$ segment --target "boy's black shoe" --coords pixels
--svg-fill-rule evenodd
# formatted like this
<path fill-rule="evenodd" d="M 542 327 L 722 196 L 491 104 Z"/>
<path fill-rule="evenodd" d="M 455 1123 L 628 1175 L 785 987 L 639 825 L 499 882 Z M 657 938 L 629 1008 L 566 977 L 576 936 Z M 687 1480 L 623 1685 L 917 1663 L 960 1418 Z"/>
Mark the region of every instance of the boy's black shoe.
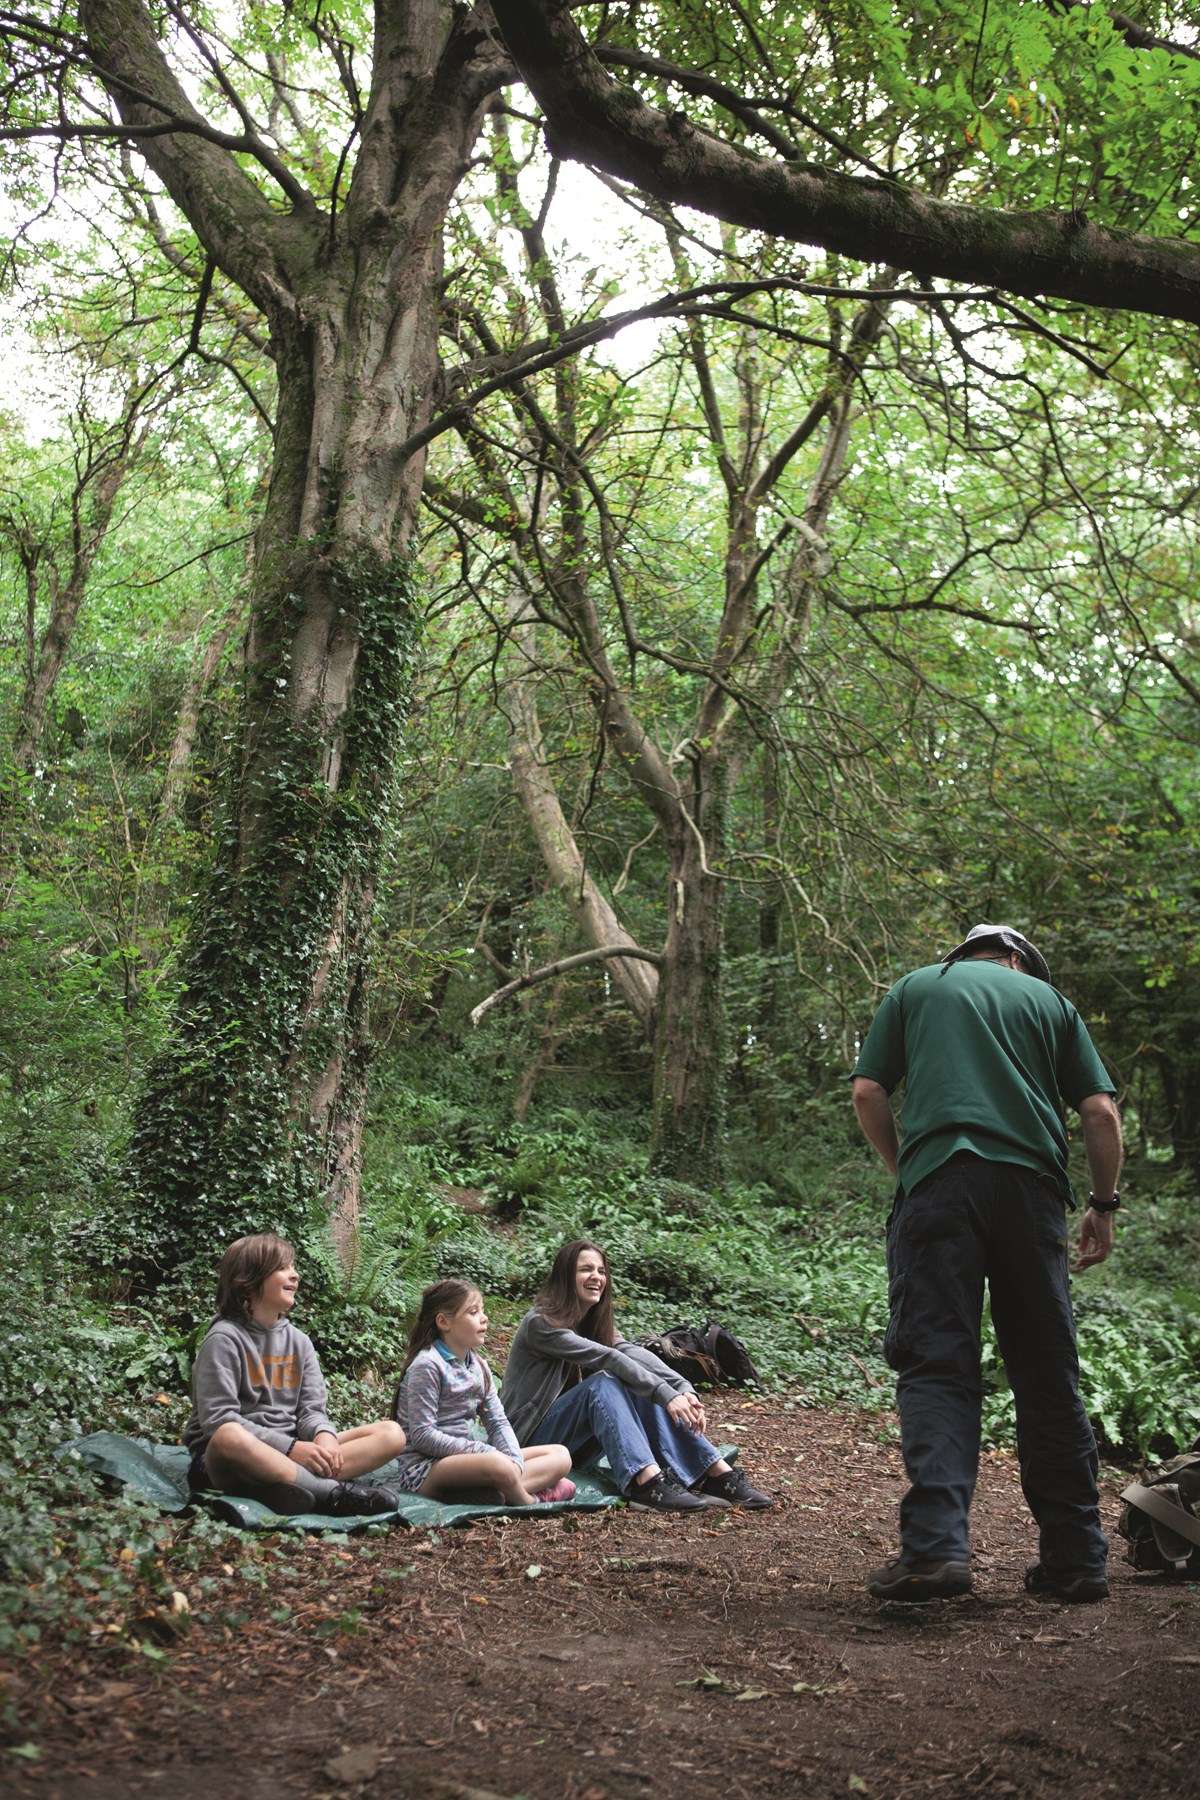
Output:
<path fill-rule="evenodd" d="M 1109 1588 L 1105 1574 L 1085 1574 L 1073 1575 L 1069 1572 L 1048 1570 L 1038 1561 L 1027 1567 L 1024 1579 L 1025 1590 L 1032 1596 L 1043 1599 L 1052 1599 L 1068 1603 L 1093 1603 L 1109 1598 Z"/>
<path fill-rule="evenodd" d="M 904 1602 L 918 1602 L 958 1596 L 970 1592 L 973 1584 L 969 1562 L 955 1560 L 919 1561 L 907 1564 L 899 1560 L 873 1570 L 867 1582 L 868 1592 L 877 1599 Z"/>
<path fill-rule="evenodd" d="M 277 1516 L 291 1516 L 315 1512 L 317 1508 L 311 1493 L 294 1483 L 277 1482 L 252 1489 L 252 1496 L 268 1507 Z"/>
<path fill-rule="evenodd" d="M 741 1469 L 735 1468 L 707 1477 L 692 1491 L 724 1507 L 738 1507 L 748 1510 L 764 1510 L 773 1508 L 772 1498 L 754 1487 Z"/>
<path fill-rule="evenodd" d="M 670 1512 L 706 1512 L 712 1509 L 717 1503 L 681 1486 L 668 1473 L 660 1472 L 642 1484 L 633 1486 L 626 1494 L 629 1505 L 636 1509 Z"/>
<path fill-rule="evenodd" d="M 370 1516 L 394 1511 L 398 1505 L 398 1495 L 390 1487 L 355 1481 L 343 1481 L 336 1486 L 333 1493 L 319 1509 L 323 1513 L 337 1517 Z"/>

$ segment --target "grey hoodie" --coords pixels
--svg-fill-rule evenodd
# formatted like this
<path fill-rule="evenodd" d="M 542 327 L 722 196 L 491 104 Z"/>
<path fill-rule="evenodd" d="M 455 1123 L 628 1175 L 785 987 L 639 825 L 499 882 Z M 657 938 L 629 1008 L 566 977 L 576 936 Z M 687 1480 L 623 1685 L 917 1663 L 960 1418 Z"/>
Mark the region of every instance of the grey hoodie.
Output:
<path fill-rule="evenodd" d="M 580 1380 L 599 1372 L 611 1374 L 636 1393 L 647 1396 L 665 1408 L 677 1394 L 694 1392 L 692 1385 L 650 1351 L 621 1339 L 610 1348 L 567 1328 L 551 1325 L 534 1309 L 524 1316 L 514 1337 L 506 1365 L 501 1395 L 505 1412 L 520 1444 L 527 1445 L 536 1441 L 536 1431 L 545 1413 L 576 1375 Z"/>
<path fill-rule="evenodd" d="M 311 1440 L 321 1431 L 337 1433 L 326 1412 L 327 1396 L 315 1351 L 307 1335 L 284 1319 L 266 1327 L 253 1321 L 244 1325 L 220 1317 L 211 1324 L 197 1356 L 192 1375 L 193 1409 L 184 1433 L 184 1443 L 192 1452 L 202 1451 L 219 1426 L 233 1420 L 253 1435 L 287 1456 L 295 1440 Z"/>

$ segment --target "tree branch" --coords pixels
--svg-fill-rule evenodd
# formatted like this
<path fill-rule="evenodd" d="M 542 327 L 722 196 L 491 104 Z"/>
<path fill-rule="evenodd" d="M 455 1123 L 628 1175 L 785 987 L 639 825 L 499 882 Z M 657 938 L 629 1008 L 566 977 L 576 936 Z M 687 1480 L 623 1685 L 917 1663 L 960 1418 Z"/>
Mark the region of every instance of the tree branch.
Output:
<path fill-rule="evenodd" d="M 635 958 L 661 967 L 663 959 L 660 953 L 645 950 L 637 946 L 618 945 L 597 948 L 575 954 L 531 972 L 499 988 L 473 1009 L 469 1016 L 472 1025 L 478 1025 L 488 1011 L 519 992 L 554 978 L 563 973 L 594 962 L 620 957 Z"/>
<path fill-rule="evenodd" d="M 190 221 L 209 255 L 263 310 L 276 306 L 292 285 L 288 270 L 295 253 L 311 241 L 300 220 L 277 214 L 233 157 L 233 144 L 214 131 L 192 105 L 165 58 L 143 0 L 84 0 L 82 15 L 94 68 L 121 116 L 121 135 L 137 134 L 141 152 Z M 255 146 L 239 139 L 236 147 L 253 153 Z"/>
<path fill-rule="evenodd" d="M 718 312 L 710 299 L 793 292 L 808 296 L 877 302 L 906 301 L 916 305 L 939 305 L 998 300 L 994 289 L 955 293 L 923 288 L 846 288 L 788 279 L 774 278 L 743 282 L 710 283 L 675 292 L 643 306 L 595 320 L 584 321 L 566 329 L 558 340 L 540 339 L 518 351 L 503 352 L 463 365 L 449 376 L 449 386 L 462 385 L 467 378 L 498 369 L 460 401 L 439 413 L 430 423 L 406 439 L 396 453 L 399 460 L 405 458 L 443 434 L 464 424 L 481 401 L 504 389 L 517 387 L 526 380 L 639 322 L 672 316 L 684 318 Z M 759 325 L 721 307 L 718 316 Z M 800 340 L 811 345 L 815 340 L 806 337 Z M 787 454 L 794 455 L 799 442 Z"/>
<path fill-rule="evenodd" d="M 1179 239 L 1155 238 L 1093 224 L 1079 211 L 1018 212 L 935 199 L 898 182 L 852 176 L 811 164 L 762 160 L 697 128 L 681 113 L 666 114 L 610 78 L 572 19 L 567 0 L 492 0 L 493 11 L 523 77 L 547 115 L 547 140 L 554 155 L 594 165 L 663 200 L 685 204 L 742 226 L 805 244 L 818 244 L 869 265 L 885 261 L 901 268 L 992 285 L 1022 296 L 1043 294 L 1097 306 L 1200 322 L 1200 248 Z"/>
<path fill-rule="evenodd" d="M 796 145 L 761 115 L 759 105 L 769 105 L 779 110 L 846 157 L 886 180 L 888 172 L 813 118 L 782 101 L 750 102 L 735 90 L 709 76 L 668 63 L 651 56 L 605 44 L 597 46 L 596 55 L 601 62 L 663 79 L 687 92 L 715 100 L 750 131 L 760 136 L 786 161 L 795 159 Z"/>

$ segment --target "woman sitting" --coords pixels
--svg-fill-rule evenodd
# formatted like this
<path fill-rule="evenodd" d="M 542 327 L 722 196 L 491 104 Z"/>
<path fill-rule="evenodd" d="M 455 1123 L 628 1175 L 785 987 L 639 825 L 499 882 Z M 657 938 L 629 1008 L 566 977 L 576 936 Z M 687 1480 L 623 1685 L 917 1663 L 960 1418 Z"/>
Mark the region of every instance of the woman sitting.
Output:
<path fill-rule="evenodd" d="M 717 1507 L 770 1508 L 772 1499 L 755 1489 L 741 1470 L 731 1468 L 705 1436 L 705 1408 L 690 1384 L 650 1351 L 616 1337 L 609 1270 L 604 1252 L 591 1241 L 578 1239 L 565 1244 L 555 1257 L 548 1281 L 519 1326 L 509 1354 L 502 1387 L 505 1411 L 521 1445 L 548 1439 L 566 1445 L 576 1465 L 606 1457 L 617 1485 L 633 1506 L 658 1511 L 695 1512 Z"/>

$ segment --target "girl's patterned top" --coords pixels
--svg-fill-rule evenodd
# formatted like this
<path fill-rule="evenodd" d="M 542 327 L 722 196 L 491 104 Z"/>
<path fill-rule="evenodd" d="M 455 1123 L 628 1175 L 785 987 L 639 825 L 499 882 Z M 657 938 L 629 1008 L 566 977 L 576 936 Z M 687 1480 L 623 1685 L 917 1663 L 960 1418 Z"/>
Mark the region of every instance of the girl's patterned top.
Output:
<path fill-rule="evenodd" d="M 523 1469 L 523 1456 L 499 1398 L 494 1380 L 484 1360 L 472 1351 L 462 1361 L 440 1342 L 419 1352 L 404 1374 L 396 1399 L 395 1415 L 406 1435 L 406 1450 L 402 1457 L 436 1460 L 449 1455 L 485 1452 L 490 1447 L 501 1451 Z M 469 1426 L 477 1420 L 484 1426 L 487 1444 L 469 1435 Z"/>

